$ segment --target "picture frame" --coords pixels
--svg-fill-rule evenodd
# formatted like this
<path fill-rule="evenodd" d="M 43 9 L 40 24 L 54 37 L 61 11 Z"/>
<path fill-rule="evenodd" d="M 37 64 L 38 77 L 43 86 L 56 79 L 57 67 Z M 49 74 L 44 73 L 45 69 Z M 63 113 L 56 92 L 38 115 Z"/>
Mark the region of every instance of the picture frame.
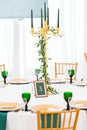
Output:
<path fill-rule="evenodd" d="M 34 84 L 35 96 L 39 98 L 40 97 L 46 97 L 47 96 L 46 83 L 44 80 L 37 80 L 39 81 L 34 81 Z"/>

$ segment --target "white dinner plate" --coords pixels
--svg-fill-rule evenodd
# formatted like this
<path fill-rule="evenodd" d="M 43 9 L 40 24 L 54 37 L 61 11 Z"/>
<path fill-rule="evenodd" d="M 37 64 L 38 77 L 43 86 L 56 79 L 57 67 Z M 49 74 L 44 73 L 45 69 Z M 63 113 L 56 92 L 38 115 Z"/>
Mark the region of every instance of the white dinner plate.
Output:
<path fill-rule="evenodd" d="M 0 105 L 0 111 L 17 111 L 23 108 L 23 104 L 19 103 L 9 102 L 1 102 Z"/>

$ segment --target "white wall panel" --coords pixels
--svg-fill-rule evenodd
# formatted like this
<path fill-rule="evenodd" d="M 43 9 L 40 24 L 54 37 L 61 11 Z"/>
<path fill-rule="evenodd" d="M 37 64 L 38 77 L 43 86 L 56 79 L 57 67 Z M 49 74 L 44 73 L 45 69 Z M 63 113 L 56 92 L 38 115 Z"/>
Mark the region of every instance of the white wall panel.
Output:
<path fill-rule="evenodd" d="M 44 7 L 44 2 L 48 3 L 46 2 L 49 0 L 0 0 L 0 18 L 26 18 L 30 17 L 31 11 L 32 8 L 34 11 L 34 17 L 40 17 L 40 9 Z"/>

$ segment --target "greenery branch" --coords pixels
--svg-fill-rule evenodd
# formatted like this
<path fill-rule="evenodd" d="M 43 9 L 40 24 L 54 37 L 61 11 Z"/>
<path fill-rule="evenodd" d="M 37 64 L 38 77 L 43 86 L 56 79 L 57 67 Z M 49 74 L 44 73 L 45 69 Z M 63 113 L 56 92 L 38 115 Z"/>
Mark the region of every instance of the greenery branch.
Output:
<path fill-rule="evenodd" d="M 46 50 L 45 46 L 46 48 L 46 41 L 44 35 L 39 34 L 38 39 L 39 39 L 37 43 L 36 42 L 36 47 L 38 47 L 38 50 L 39 58 L 38 58 L 40 62 L 40 70 L 41 74 L 40 78 L 41 80 L 45 80 L 47 85 L 47 92 L 50 93 L 54 94 L 58 94 L 59 93 L 55 90 L 57 89 L 54 89 L 54 88 L 50 86 L 50 80 L 49 76 L 47 72 L 48 66 L 47 62 L 48 62 L 46 55 L 45 48 Z"/>

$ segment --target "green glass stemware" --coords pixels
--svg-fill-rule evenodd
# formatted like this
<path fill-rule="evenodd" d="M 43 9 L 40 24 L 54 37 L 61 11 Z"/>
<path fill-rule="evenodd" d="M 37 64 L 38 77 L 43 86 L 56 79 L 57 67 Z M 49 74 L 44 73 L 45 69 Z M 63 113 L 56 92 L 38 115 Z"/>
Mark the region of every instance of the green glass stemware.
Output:
<path fill-rule="evenodd" d="M 74 70 L 73 69 L 69 69 L 71 70 L 68 70 L 68 73 L 70 77 L 70 83 L 72 83 L 72 78 L 74 74 Z"/>
<path fill-rule="evenodd" d="M 38 76 L 41 70 L 38 68 L 35 69 L 35 74 L 38 81 Z"/>
<path fill-rule="evenodd" d="M 70 107 L 69 103 L 71 100 L 73 95 L 72 92 L 68 91 L 64 92 L 64 98 L 67 103 L 67 110 L 70 110 Z"/>
<path fill-rule="evenodd" d="M 8 71 L 2 71 L 1 74 L 4 79 L 4 84 L 6 84 L 6 79 L 8 75 Z"/>
<path fill-rule="evenodd" d="M 22 94 L 22 98 L 25 103 L 26 103 L 25 106 L 25 111 L 29 111 L 28 108 L 28 102 L 29 102 L 31 97 L 31 93 L 27 92 L 23 92 Z"/>

